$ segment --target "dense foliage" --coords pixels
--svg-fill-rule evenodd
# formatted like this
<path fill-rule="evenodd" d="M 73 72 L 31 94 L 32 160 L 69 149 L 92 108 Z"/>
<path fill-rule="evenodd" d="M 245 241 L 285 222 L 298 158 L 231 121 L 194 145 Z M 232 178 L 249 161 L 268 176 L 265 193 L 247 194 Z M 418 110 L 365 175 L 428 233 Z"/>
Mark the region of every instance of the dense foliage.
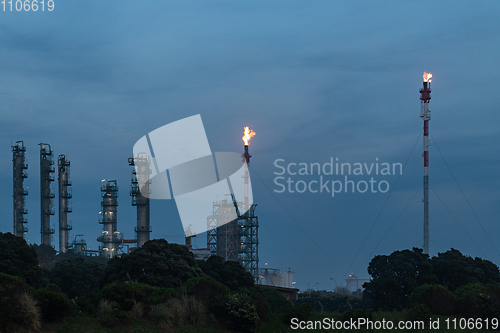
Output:
<path fill-rule="evenodd" d="M 0 233 L 0 273 L 3 273 L 23 278 L 29 285 L 36 287 L 40 287 L 44 285 L 43 273 L 40 267 L 38 267 L 38 262 L 36 253 L 34 249 L 28 245 L 26 241 L 21 237 L 17 237 L 10 233 Z"/>
<path fill-rule="evenodd" d="M 224 261 L 222 257 L 218 256 L 211 256 L 205 261 L 200 261 L 199 265 L 203 272 L 217 281 L 227 286 L 232 290 L 236 290 L 240 288 L 253 288 L 254 282 L 252 275 L 243 268 L 242 265 L 235 261 Z"/>
<path fill-rule="evenodd" d="M 389 311 L 395 310 L 399 320 L 427 320 L 434 315 L 479 318 L 500 318 L 500 272 L 496 265 L 484 259 L 468 257 L 453 249 L 431 258 L 420 249 L 405 250 L 374 257 L 367 268 L 372 280 L 364 285 L 365 291 L 362 296 L 322 291 L 309 291 L 299 294 L 299 299 L 293 304 L 274 288 L 254 285 L 253 277 L 237 262 L 224 260 L 214 255 L 205 261 L 197 261 L 185 246 L 168 243 L 164 240 L 152 240 L 130 254 L 114 258 L 104 263 L 72 253 L 57 255 L 52 248 L 42 245 L 29 246 L 22 238 L 0 233 L 0 331 L 37 331 L 43 322 L 65 321 L 64 317 L 90 315 L 97 323 L 98 327 L 113 327 L 143 321 L 163 331 L 188 326 L 215 325 L 223 331 L 229 329 L 253 333 L 266 324 L 274 331 L 285 331 L 292 319 L 309 320 L 326 316 L 340 320 L 360 318 L 376 319 L 380 310 Z"/>
<path fill-rule="evenodd" d="M 410 304 L 410 296 L 417 288 L 426 284 L 439 284 L 451 292 L 469 283 L 492 284 L 500 284 L 500 273 L 498 267 L 490 261 L 479 258 L 474 259 L 463 255 L 457 250 L 453 249 L 432 258 L 423 253 L 422 249 L 415 248 L 411 250 L 396 251 L 389 255 L 382 255 L 374 257 L 367 268 L 372 280 L 364 285 L 365 289 L 364 296 L 370 300 L 374 309 L 390 310 L 407 308 Z"/>
<path fill-rule="evenodd" d="M 99 291 L 100 282 L 103 278 L 106 265 L 92 261 L 87 261 L 82 257 L 77 257 L 75 258 L 70 258 L 57 263 L 54 268 L 50 271 L 50 279 L 51 283 L 58 285 L 63 292 L 71 299 L 78 297 L 85 297 L 92 299 L 96 297 Z"/>
<path fill-rule="evenodd" d="M 142 247 L 134 251 L 130 254 L 111 259 L 106 266 L 103 283 L 121 282 L 130 281 L 147 284 L 160 287 L 175 288 L 179 287 L 192 277 L 196 277 L 204 274 L 198 266 L 193 254 L 184 246 L 175 244 L 170 244 L 166 241 L 161 239 L 146 242 Z"/>

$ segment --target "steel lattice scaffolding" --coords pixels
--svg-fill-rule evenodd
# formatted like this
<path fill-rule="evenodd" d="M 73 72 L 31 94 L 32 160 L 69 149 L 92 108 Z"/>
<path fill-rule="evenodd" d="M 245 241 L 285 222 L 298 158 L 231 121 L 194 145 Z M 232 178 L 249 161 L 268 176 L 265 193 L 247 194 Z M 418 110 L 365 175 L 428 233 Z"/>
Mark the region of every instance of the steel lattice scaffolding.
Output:
<path fill-rule="evenodd" d="M 241 215 L 239 213 L 243 203 L 237 203 L 232 200 L 225 199 L 219 202 L 214 202 L 212 215 L 207 216 L 207 246 L 212 255 L 216 255 L 220 256 L 226 260 L 232 260 L 240 262 L 246 270 L 250 272 L 256 280 L 258 277 L 258 247 L 259 243 L 258 238 L 258 218 L 255 214 L 256 204 L 251 205 L 250 209 L 245 214 Z M 238 218 L 228 223 L 222 224 L 228 219 L 226 217 L 236 208 Z"/>
<path fill-rule="evenodd" d="M 242 265 L 246 270 L 250 272 L 257 281 L 258 277 L 258 263 L 259 259 L 258 252 L 258 247 L 259 243 L 258 236 L 258 226 L 259 228 L 258 218 L 255 214 L 256 204 L 252 204 L 249 210 L 243 215 L 238 217 L 238 221 L 240 237 L 240 252 L 239 250 Z"/>

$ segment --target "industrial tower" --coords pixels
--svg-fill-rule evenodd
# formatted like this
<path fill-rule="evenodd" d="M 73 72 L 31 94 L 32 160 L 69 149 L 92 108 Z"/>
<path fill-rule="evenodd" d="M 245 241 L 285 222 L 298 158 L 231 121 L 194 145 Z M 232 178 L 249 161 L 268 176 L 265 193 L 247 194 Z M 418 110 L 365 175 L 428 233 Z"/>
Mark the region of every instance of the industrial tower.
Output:
<path fill-rule="evenodd" d="M 51 188 L 51 182 L 54 181 L 53 173 L 55 172 L 54 167 L 53 153 L 49 144 L 44 143 L 40 143 L 40 175 L 41 217 L 41 227 L 40 231 L 41 235 L 41 244 L 51 246 L 52 240 L 52 236 L 55 232 L 50 225 L 50 216 L 55 214 L 53 202 L 55 195 Z"/>
<path fill-rule="evenodd" d="M 118 231 L 117 230 L 117 224 L 118 188 L 116 180 L 109 180 L 106 182 L 102 181 L 101 188 L 101 198 L 102 196 L 101 210 L 99 219 L 99 223 L 103 225 L 102 235 L 97 240 L 103 244 L 99 248 L 101 255 L 107 258 L 112 258 L 116 256 L 118 244 L 122 243 L 122 240 Z"/>
<path fill-rule="evenodd" d="M 424 204 L 424 253 L 429 254 L 429 173 L 428 175 L 429 161 L 429 122 L 431 118 L 429 107 L 429 102 L 431 98 L 430 94 L 431 92 L 430 86 L 432 75 L 433 74 L 424 72 L 423 77 L 423 87 L 420 91 L 421 95 L 420 99 L 421 101 L 421 111 L 420 116 L 424 122 L 423 150 L 424 168 L 423 184 L 424 194 L 423 200 Z"/>
<path fill-rule="evenodd" d="M 132 205 L 137 207 L 137 226 L 135 227 L 137 242 L 137 248 L 140 248 L 146 242 L 150 240 L 150 234 L 152 230 L 150 223 L 150 200 L 148 196 L 142 195 L 150 193 L 149 185 L 150 187 L 150 182 L 149 178 L 151 173 L 150 160 L 146 154 L 140 154 L 136 157 L 132 157 L 128 159 L 130 166 L 135 166 L 134 170 L 132 173 L 132 181 L 130 194 L 132 198 Z M 144 184 L 140 189 L 139 184 Z"/>
<path fill-rule="evenodd" d="M 249 205 L 249 176 L 248 169 L 251 156 L 248 151 L 248 144 L 245 144 L 245 152 L 242 156 L 246 162 L 244 178 L 245 184 L 245 189 L 244 202 L 236 202 L 235 197 L 231 195 L 231 199 L 226 199 L 214 203 L 212 215 L 207 217 L 207 246 L 212 255 L 217 255 L 222 257 L 226 260 L 240 261 L 244 268 L 252 274 L 257 281 L 258 277 L 258 218 L 255 214 L 256 204 Z M 225 224 L 221 225 L 218 220 L 226 221 L 230 211 L 236 209 L 237 219 Z M 240 214 L 241 210 L 246 213 Z"/>
<path fill-rule="evenodd" d="M 24 215 L 28 213 L 27 209 L 25 207 L 25 198 L 28 194 L 28 190 L 24 186 L 24 179 L 28 177 L 27 172 L 28 166 L 25 155 L 26 155 L 26 148 L 24 145 L 23 141 L 17 141 L 15 145 L 12 145 L 13 159 L 13 234 L 19 237 L 24 237 L 24 235 L 29 229 L 25 226 L 28 222 Z"/>
<path fill-rule="evenodd" d="M 59 206 L 59 252 L 63 253 L 67 252 L 68 248 L 69 236 L 68 232 L 72 230 L 72 226 L 68 222 L 67 214 L 72 212 L 72 208 L 69 204 L 68 200 L 72 197 L 72 193 L 70 189 L 71 183 L 69 179 L 70 165 L 70 161 L 67 160 L 65 154 L 58 155 L 58 184 Z"/>
<path fill-rule="evenodd" d="M 249 205 L 249 168 L 251 156 L 248 151 L 248 144 L 246 140 L 244 148 L 245 152 L 242 157 L 245 159 L 245 173 L 244 177 L 245 183 L 245 188 L 244 207 L 245 213 L 241 216 L 238 211 L 238 223 L 240 230 L 240 251 L 242 264 L 254 277 L 257 282 L 258 278 L 258 230 L 258 218 L 255 214 L 256 204 Z"/>

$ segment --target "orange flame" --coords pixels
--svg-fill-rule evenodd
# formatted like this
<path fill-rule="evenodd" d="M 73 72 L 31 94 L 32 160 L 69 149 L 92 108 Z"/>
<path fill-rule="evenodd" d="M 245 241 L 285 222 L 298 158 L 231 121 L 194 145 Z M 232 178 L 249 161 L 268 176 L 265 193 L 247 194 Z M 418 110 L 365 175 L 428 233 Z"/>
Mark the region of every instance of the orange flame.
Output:
<path fill-rule="evenodd" d="M 423 81 L 425 82 L 429 82 L 429 84 L 432 80 L 431 81 L 432 75 L 431 73 L 424 72 L 423 77 Z"/>
<path fill-rule="evenodd" d="M 249 140 L 256 134 L 254 131 L 249 129 L 249 127 L 244 127 L 244 137 L 243 135 L 242 139 L 245 143 L 245 147 L 246 146 L 249 144 Z"/>

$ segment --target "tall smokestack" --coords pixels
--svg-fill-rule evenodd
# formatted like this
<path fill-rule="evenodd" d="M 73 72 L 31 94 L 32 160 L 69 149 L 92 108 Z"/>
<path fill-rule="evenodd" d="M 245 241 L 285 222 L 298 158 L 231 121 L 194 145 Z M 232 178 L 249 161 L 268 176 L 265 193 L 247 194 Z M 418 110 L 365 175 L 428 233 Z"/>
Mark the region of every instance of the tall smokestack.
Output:
<path fill-rule="evenodd" d="M 135 166 L 134 170 L 132 173 L 132 181 L 130 194 L 132 198 L 132 205 L 137 207 L 137 225 L 135 229 L 137 241 L 137 248 L 140 248 L 146 242 L 150 240 L 151 227 L 150 224 L 150 200 L 148 195 L 150 192 L 150 182 L 149 177 L 152 172 L 149 157 L 145 153 L 128 159 L 130 166 Z M 142 189 L 138 187 L 142 185 Z"/>
<path fill-rule="evenodd" d="M 24 225 L 28 222 L 24 215 L 28 213 L 27 209 L 25 207 L 25 198 L 28 194 L 28 190 L 24 185 L 24 179 L 28 177 L 27 171 L 28 167 L 25 155 L 26 151 L 23 141 L 17 141 L 15 145 L 12 145 L 13 159 L 13 234 L 19 237 L 24 237 L 24 235 L 29 229 Z"/>
<path fill-rule="evenodd" d="M 432 75 L 433 74 L 424 72 L 423 79 L 423 87 L 420 91 L 421 95 L 421 111 L 420 116 L 424 122 L 423 150 L 424 166 L 424 173 L 423 182 L 424 196 L 423 200 L 424 204 L 424 253 L 429 254 L 429 175 L 428 171 L 429 167 L 429 122 L 431 118 L 430 110 L 428 108 L 431 97 L 430 95 L 431 91 L 430 86 Z"/>
<path fill-rule="evenodd" d="M 67 214 L 72 212 L 72 208 L 69 204 L 68 200 L 72 197 L 72 194 L 68 187 L 72 185 L 69 178 L 70 161 L 67 160 L 65 155 L 62 154 L 58 156 L 58 185 L 59 207 L 59 252 L 63 253 L 67 252 L 68 248 L 69 234 L 68 235 L 69 230 L 72 230 L 72 226 L 68 222 Z"/>
<path fill-rule="evenodd" d="M 41 218 L 41 244 L 43 244 L 51 246 L 52 242 L 52 236 L 55 232 L 50 225 L 50 216 L 55 214 L 53 202 L 55 195 L 51 189 L 51 184 L 54 180 L 53 173 L 55 172 L 54 167 L 53 153 L 49 144 L 44 143 L 40 143 L 40 176 Z"/>

